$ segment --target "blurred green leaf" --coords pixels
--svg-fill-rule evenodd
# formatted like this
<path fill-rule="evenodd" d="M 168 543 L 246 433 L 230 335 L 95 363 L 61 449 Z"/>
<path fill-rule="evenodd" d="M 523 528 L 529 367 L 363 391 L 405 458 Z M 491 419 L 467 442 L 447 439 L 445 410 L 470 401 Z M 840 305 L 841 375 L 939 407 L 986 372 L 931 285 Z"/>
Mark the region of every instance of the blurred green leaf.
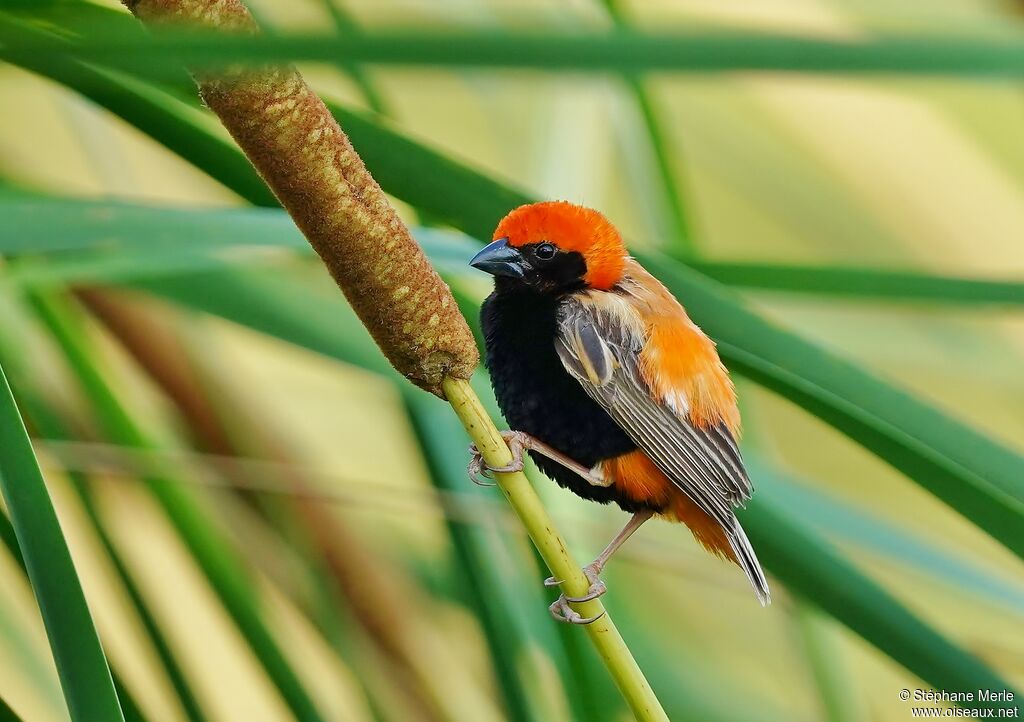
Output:
<path fill-rule="evenodd" d="M 11 707 L 0 696 L 0 722 L 22 722 L 21 718 L 17 715 Z"/>
<path fill-rule="evenodd" d="M 748 688 L 740 694 L 736 693 L 737 683 L 734 670 L 717 668 L 707 663 L 702 651 L 693 652 L 684 648 L 671 647 L 667 659 L 664 639 L 656 624 L 630 624 L 628 629 L 631 646 L 640 660 L 651 659 L 654 663 L 648 664 L 650 680 L 673 720 L 698 720 L 702 722 L 775 722 L 784 719 L 788 722 L 811 722 L 806 718 L 796 716 L 791 708 L 783 709 L 775 698 Z M 649 617 L 642 621 L 649 622 Z"/>
<path fill-rule="evenodd" d="M 126 68 L 157 78 L 175 77 L 180 71 L 177 58 L 186 57 L 197 67 L 240 61 L 306 60 L 345 64 L 355 63 L 470 68 L 524 68 L 548 71 L 634 72 L 641 71 L 716 72 L 746 70 L 797 71 L 819 73 L 886 73 L 996 77 L 1015 77 L 1024 73 L 1024 37 L 1012 29 L 985 37 L 969 36 L 925 37 L 896 35 L 841 41 L 798 36 L 709 31 L 701 33 L 652 34 L 623 31 L 604 33 L 516 33 L 488 30 L 471 33 L 380 32 L 337 35 L 266 35 L 257 37 L 163 30 L 150 39 L 128 38 L 98 21 L 74 44 L 55 38 L 16 39 L 9 44 L 9 50 L 83 59 Z"/>
<path fill-rule="evenodd" d="M 814 530 L 833 539 L 854 544 L 864 550 L 930 575 L 963 593 L 974 594 L 987 601 L 1024 609 L 1024 585 L 994 573 L 995 569 L 987 569 L 965 552 L 938 546 L 865 509 L 844 502 L 821 489 L 820 484 L 794 479 L 793 475 L 768 463 L 745 447 L 745 460 L 752 477 L 757 479 L 759 493 L 766 493 L 796 516 L 804 520 Z"/>
<path fill-rule="evenodd" d="M 285 213 L 276 209 L 250 208 L 188 209 L 125 202 L 51 198 L 25 193 L 0 192 L 0 205 L 12 215 L 4 220 L 2 253 L 6 255 L 90 250 L 110 253 L 115 255 L 140 251 L 184 249 L 191 254 L 206 250 L 212 253 L 227 246 L 236 247 L 257 246 L 286 247 L 310 253 L 308 244 Z M 12 269 L 16 274 L 31 274 L 43 270 L 29 266 Z"/>
<path fill-rule="evenodd" d="M 112 669 L 112 680 L 120 702 L 125 722 L 147 722 L 147 719 L 119 675 Z"/>
<path fill-rule="evenodd" d="M 872 299 L 888 301 L 916 301 L 932 303 L 952 303 L 966 305 L 991 305 L 1024 306 L 1024 281 L 1000 281 L 931 275 L 910 271 L 810 266 L 796 266 L 696 261 L 687 265 L 727 285 L 745 288 L 827 296 Z"/>
<path fill-rule="evenodd" d="M 344 68 L 358 89 L 368 107 L 377 115 L 388 116 L 388 109 L 378 89 L 371 79 L 366 69 L 358 64 L 349 64 Z M 340 2 L 336 0 L 321 0 L 321 4 L 325 7 L 339 33 L 355 34 L 361 31 L 357 24 L 346 10 L 342 8 Z"/>
<path fill-rule="evenodd" d="M 148 636 L 180 703 L 186 718 L 192 722 L 202 722 L 205 718 L 183 671 L 174 656 L 173 652 L 115 544 L 107 531 L 93 497 L 89 481 L 84 474 L 69 470 L 67 476 L 85 511 L 86 515 L 117 575 L 131 604 Z M 35 392 L 30 383 L 29 374 L 23 366 L 24 359 L 15 360 L 5 347 L 5 364 L 12 369 L 12 377 L 20 391 L 26 419 L 47 441 L 63 440 L 72 441 L 74 437 L 59 418 Z M 126 719 L 142 717 L 137 708 L 131 715 L 125 710 Z M 119 697 L 124 707 L 127 697 L 119 688 Z"/>
<path fill-rule="evenodd" d="M 838 645 L 832 634 L 834 622 L 801 601 L 797 601 L 793 613 L 795 625 L 803 641 L 808 662 L 821 696 L 825 722 L 856 722 L 863 717 L 864 711 L 860 708 L 858 692 L 849 684 L 849 671 Z"/>
<path fill-rule="evenodd" d="M 643 141 L 649 146 L 659 183 L 658 192 L 666 229 L 675 249 L 685 258 L 694 255 L 695 243 L 689 209 L 684 203 L 682 183 L 673 167 L 678 161 L 679 151 L 670 147 L 660 113 L 643 77 L 635 74 L 627 74 L 624 78 L 627 89 L 632 96 L 643 123 L 645 132 Z M 615 27 L 621 31 L 629 31 L 629 25 L 618 0 L 603 0 L 603 4 Z"/>
<path fill-rule="evenodd" d="M 124 719 L 108 666 L 46 487 L 7 380 L 0 367 L 0 483 L 25 565 L 40 607 L 71 718 L 76 722 Z"/>
<path fill-rule="evenodd" d="M 203 270 L 239 263 L 273 262 L 281 257 L 267 253 L 265 249 L 285 248 L 310 257 L 313 251 L 287 215 L 276 209 L 248 208 L 181 208 L 105 200 L 99 201 L 50 197 L 10 190 L 0 190 L 0 208 L 6 223 L 0 231 L 0 254 L 53 253 L 48 264 L 12 268 L 7 277 L 26 283 L 128 279 Z M 1024 282 L 935 276 L 913 271 L 692 261 L 689 266 L 729 286 L 826 296 L 971 305 L 1024 306 Z M 462 268 L 475 243 L 470 237 L 437 229 L 413 228 L 414 234 L 436 263 L 453 271 Z M 485 213 L 469 212 L 472 218 Z"/>
<path fill-rule="evenodd" d="M 313 721 L 321 719 L 319 712 L 262 619 L 258 595 L 241 562 L 227 541 L 222 538 L 217 526 L 183 485 L 168 478 L 147 478 L 148 487 L 162 507 L 257 658 L 286 703 L 299 719 Z M 99 368 L 85 333 L 73 315 L 76 309 L 60 297 L 30 294 L 29 299 L 63 351 L 70 366 L 110 439 L 116 443 L 135 448 L 151 449 L 160 447 L 123 406 Z"/>
<path fill-rule="evenodd" d="M 5 514 L 0 513 L 0 539 L 11 556 L 20 567 L 27 572 L 23 556 L 20 548 L 18 545 L 17 537 L 13 526 Z"/>
<path fill-rule="evenodd" d="M 844 624 L 937 689 L 971 692 L 976 696 L 979 689 L 1014 689 L 975 657 L 953 644 L 901 604 L 881 587 L 847 561 L 826 541 L 812 532 L 783 506 L 763 493 L 755 497 L 740 518 L 763 564 L 792 591 Z M 1011 709 L 1017 704 L 1012 701 L 995 704 L 976 701 L 963 703 L 964 707 L 983 709 L 994 706 Z"/>
<path fill-rule="evenodd" d="M 110 671 L 112 680 L 125 722 L 144 722 L 145 718 L 133 696 L 121 680 L 116 668 L 111 668 Z M 0 512 L 0 539 L 11 556 L 27 579 L 27 567 L 18 545 L 14 528 L 6 515 Z M 48 666 L 36 670 L 40 677 L 46 676 L 49 670 Z M 4 719 L 0 714 L 0 722 Z M 25 664 L 23 657 L 21 662 Z"/>
<path fill-rule="evenodd" d="M 69 87 L 136 127 L 170 150 L 198 167 L 213 171 L 212 176 L 253 204 L 276 206 L 276 199 L 238 149 L 225 135 L 216 133 L 199 112 L 159 89 L 137 80 L 54 55 L 28 52 L 18 53 L 8 46 L 13 43 L 42 41 L 67 42 L 0 11 L 0 58 Z M 119 20 L 118 34 L 126 33 L 125 23 L 132 26 L 127 31 L 142 29 L 134 20 L 121 13 L 102 11 L 105 21 Z M 181 84 L 191 81 L 178 65 L 172 80 Z"/>
<path fill-rule="evenodd" d="M 256 205 L 277 206 L 277 202 L 240 151 L 224 136 L 214 132 L 210 124 L 192 108 L 163 91 L 133 79 L 92 68 L 81 63 L 12 52 L 0 45 L 0 58 L 67 86 L 118 116 Z M 526 196 L 393 131 L 377 119 L 328 103 L 369 169 L 389 193 L 420 209 L 436 209 L 431 213 L 437 221 L 451 224 L 478 238 L 488 237 L 497 219 L 513 207 L 528 201 Z M 46 38 L 48 33 L 24 26 L 0 13 L 0 41 L 10 38 Z M 423 171 L 442 173 L 444 183 L 423 182 Z M 120 13 L 106 12 L 117 18 L 117 26 L 136 22 Z"/>

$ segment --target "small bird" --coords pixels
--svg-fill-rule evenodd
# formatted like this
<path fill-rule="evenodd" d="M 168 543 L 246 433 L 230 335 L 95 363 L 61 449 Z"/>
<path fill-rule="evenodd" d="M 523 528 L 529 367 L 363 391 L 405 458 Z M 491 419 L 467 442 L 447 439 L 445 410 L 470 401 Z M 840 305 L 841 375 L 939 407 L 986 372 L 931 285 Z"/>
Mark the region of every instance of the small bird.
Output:
<path fill-rule="evenodd" d="M 487 364 L 498 403 L 513 430 L 503 434 L 516 460 L 503 468 L 487 468 L 476 452 L 469 473 L 521 470 L 525 450 L 548 477 L 586 500 L 616 504 L 633 517 L 584 572 L 592 585 L 584 597 L 561 597 L 549 608 L 557 620 L 579 624 L 591 623 L 568 605 L 598 597 L 607 590 L 599 576 L 608 559 L 643 523 L 654 515 L 686 524 L 702 547 L 741 566 L 763 606 L 771 601 L 767 581 L 753 549 L 733 511 L 751 497 L 752 488 L 736 441 L 740 422 L 734 386 L 712 342 L 690 319 L 681 305 L 662 284 L 629 255 L 618 230 L 600 212 L 564 201 L 533 203 L 512 210 L 499 224 L 491 242 L 469 264 L 494 276 L 495 288 L 482 305 L 481 317 Z"/>

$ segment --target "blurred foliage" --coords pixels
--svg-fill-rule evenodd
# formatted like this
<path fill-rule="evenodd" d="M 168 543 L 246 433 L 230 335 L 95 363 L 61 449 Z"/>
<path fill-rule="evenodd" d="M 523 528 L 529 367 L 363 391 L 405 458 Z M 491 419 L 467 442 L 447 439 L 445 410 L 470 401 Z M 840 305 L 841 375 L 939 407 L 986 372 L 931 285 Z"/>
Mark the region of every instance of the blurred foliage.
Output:
<path fill-rule="evenodd" d="M 242 44 L 189 40 L 188 53 L 317 59 L 304 68 L 385 190 L 395 198 L 470 319 L 487 287 L 464 263 L 506 210 L 533 197 L 564 197 L 604 209 L 717 343 L 741 384 L 748 456 L 758 494 L 743 519 L 780 592 L 760 611 L 737 571 L 703 555 L 678 526 L 644 529 L 608 572 L 610 608 L 673 720 L 906 719 L 899 689 L 1024 688 L 1024 419 L 1021 415 L 1024 282 L 1024 110 L 1019 22 L 1002 3 L 943 0 L 924 7 L 849 0 L 782 0 L 738 6 L 692 0 L 651 3 L 400 3 L 261 0 L 253 9 L 272 37 Z M 28 427 L 128 720 L 622 720 L 627 713 L 589 645 L 548 618 L 540 566 L 498 497 L 464 478 L 466 440 L 448 409 L 393 374 L 286 216 L 230 140 L 195 100 L 171 39 L 151 38 L 114 3 L 57 0 L 0 7 L 0 288 L 0 360 Z M 65 720 L 76 693 L 98 689 L 73 675 L 51 628 L 55 667 L 24 571 L 50 559 L 51 583 L 32 577 L 43 613 L 88 636 L 89 613 L 59 586 L 71 579 L 44 519 L 26 529 L 9 494 L 0 534 L 0 719 Z M 553 513 L 586 558 L 619 523 L 619 512 L 582 503 L 533 474 Z M 32 465 L 10 436 L 21 423 L 5 415 L 0 479 L 32 479 Z M 494 409 L 483 372 L 474 383 Z M 564 69 L 602 70 L 608 75 L 564 75 Z"/>

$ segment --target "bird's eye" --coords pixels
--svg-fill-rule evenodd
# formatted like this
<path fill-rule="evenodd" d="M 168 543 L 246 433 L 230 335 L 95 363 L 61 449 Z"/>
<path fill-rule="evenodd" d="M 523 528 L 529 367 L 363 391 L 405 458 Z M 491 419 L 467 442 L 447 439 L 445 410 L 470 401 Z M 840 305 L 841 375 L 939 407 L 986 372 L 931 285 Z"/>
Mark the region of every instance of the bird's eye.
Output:
<path fill-rule="evenodd" d="M 554 257 L 556 253 L 556 249 L 553 244 L 545 242 L 537 246 L 534 252 L 537 258 L 544 260 L 548 260 Z"/>

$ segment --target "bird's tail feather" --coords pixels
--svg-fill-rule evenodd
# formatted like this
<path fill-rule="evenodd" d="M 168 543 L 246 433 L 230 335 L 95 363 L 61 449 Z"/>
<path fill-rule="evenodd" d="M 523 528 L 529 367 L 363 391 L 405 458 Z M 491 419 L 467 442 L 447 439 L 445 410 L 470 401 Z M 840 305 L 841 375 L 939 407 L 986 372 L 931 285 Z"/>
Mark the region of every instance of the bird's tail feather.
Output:
<path fill-rule="evenodd" d="M 743 529 L 737 520 L 733 529 L 727 532 L 730 544 L 738 564 L 742 568 L 751 584 L 762 606 L 767 606 L 771 601 L 769 588 L 765 575 L 752 546 Z"/>

